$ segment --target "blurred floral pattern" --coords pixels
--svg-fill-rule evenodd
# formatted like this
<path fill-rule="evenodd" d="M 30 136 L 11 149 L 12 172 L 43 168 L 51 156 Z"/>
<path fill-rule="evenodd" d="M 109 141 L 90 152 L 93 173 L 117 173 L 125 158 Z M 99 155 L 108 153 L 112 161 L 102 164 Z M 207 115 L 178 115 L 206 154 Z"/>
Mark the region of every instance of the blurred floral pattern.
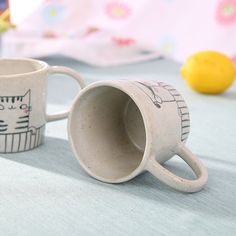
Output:
<path fill-rule="evenodd" d="M 105 10 L 108 16 L 109 17 L 113 19 L 125 19 L 129 16 L 131 11 L 130 6 L 123 2 L 113 1 L 115 2 L 108 2 L 106 6 L 105 5 Z"/>
<path fill-rule="evenodd" d="M 235 57 L 236 53 L 236 0 L 213 0 L 209 1 L 201 0 L 197 1 L 181 0 L 88 0 L 42 0 L 41 5 L 29 15 L 25 16 L 25 20 L 17 25 L 17 29 L 8 33 L 3 37 L 4 51 L 4 56 L 16 56 L 37 57 L 55 54 L 61 54 L 75 58 L 94 65 L 103 66 L 116 65 L 146 60 L 161 56 L 165 56 L 174 60 L 182 62 L 191 54 L 201 50 L 216 50 L 225 53 L 236 61 Z M 21 0 L 23 5 L 24 0 Z"/>
<path fill-rule="evenodd" d="M 65 12 L 66 8 L 65 8 L 64 4 L 63 4 L 59 2 L 48 2 L 50 3 L 45 3 L 45 6 L 42 7 L 42 17 L 43 21 L 47 24 L 57 24 L 64 20 Z"/>
<path fill-rule="evenodd" d="M 162 55 L 163 54 L 164 56 L 168 56 L 173 54 L 175 49 L 175 38 L 173 36 L 167 35 L 162 35 L 164 36 L 160 37 L 160 43 L 159 41 L 158 47 Z"/>
<path fill-rule="evenodd" d="M 129 46 L 135 44 L 135 40 L 131 38 L 124 38 L 112 37 L 112 40 L 114 44 L 121 46 Z"/>
<path fill-rule="evenodd" d="M 236 21 L 236 0 L 224 0 L 220 2 L 217 9 L 217 19 L 219 23 L 224 24 L 228 24 L 235 23 Z"/>

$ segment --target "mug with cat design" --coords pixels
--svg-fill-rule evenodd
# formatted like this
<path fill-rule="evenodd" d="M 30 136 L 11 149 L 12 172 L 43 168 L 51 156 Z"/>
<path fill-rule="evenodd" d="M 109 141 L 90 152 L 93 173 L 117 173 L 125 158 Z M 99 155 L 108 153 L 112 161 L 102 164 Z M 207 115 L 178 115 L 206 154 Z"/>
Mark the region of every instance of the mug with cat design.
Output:
<path fill-rule="evenodd" d="M 202 163 L 185 145 L 190 129 L 190 120 L 187 105 L 177 90 L 171 86 L 162 82 L 152 81 L 145 81 L 111 80 L 109 81 L 100 81 L 89 85 L 84 89 L 81 92 L 75 100 L 70 112 L 68 120 L 68 136 L 75 156 L 79 161 L 84 170 L 96 179 L 110 183 L 120 183 L 130 180 L 142 172 L 147 171 L 151 173 L 161 181 L 175 189 L 184 192 L 196 192 L 203 188 L 207 181 L 208 177 L 207 171 Z M 172 158 L 176 154 L 185 161 L 191 168 L 196 175 L 196 179 L 189 179 L 183 178 L 166 169 L 162 164 Z"/>
<path fill-rule="evenodd" d="M 50 66 L 46 63 L 42 61 L 31 59 L 18 58 L 8 59 L 0 59 L 0 153 L 15 153 L 34 149 L 43 143 L 46 122 L 54 121 L 66 118 L 68 115 L 68 111 L 62 112 L 57 114 L 49 115 L 46 114 L 47 83 L 47 79 L 49 75 L 57 73 L 68 75 L 76 80 L 82 89 L 85 86 L 84 81 L 80 78 L 79 74 L 75 71 L 66 67 L 58 66 Z"/>

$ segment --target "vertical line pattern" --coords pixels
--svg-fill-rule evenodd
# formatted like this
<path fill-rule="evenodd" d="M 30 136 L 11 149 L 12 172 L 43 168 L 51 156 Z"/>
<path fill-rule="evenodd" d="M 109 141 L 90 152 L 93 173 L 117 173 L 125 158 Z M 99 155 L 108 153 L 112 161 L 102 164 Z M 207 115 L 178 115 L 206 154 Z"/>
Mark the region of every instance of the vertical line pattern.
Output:
<path fill-rule="evenodd" d="M 162 85 L 173 97 L 176 102 L 179 112 L 181 119 L 181 141 L 185 141 L 187 139 L 190 129 L 189 131 L 190 125 L 190 121 L 189 114 L 186 103 L 185 102 L 182 97 L 176 89 L 171 86 L 164 83 L 161 83 L 161 87 Z M 188 130 L 187 131 L 185 130 L 184 132 L 184 128 Z M 187 115 L 187 119 L 186 117 Z"/>
<path fill-rule="evenodd" d="M 12 136 L 11 148 L 11 152 L 13 152 L 14 139 L 14 133 Z"/>
<path fill-rule="evenodd" d="M 38 139 L 37 146 L 41 145 L 40 144 L 40 133 L 41 133 L 39 128 L 38 133 Z"/>
<path fill-rule="evenodd" d="M 4 153 L 7 153 L 7 134 L 5 134 L 5 142 Z"/>
<path fill-rule="evenodd" d="M 25 137 L 24 150 L 22 151 L 24 151 L 28 148 L 26 148 L 28 136 L 28 134 L 27 136 L 28 132 L 25 132 Z M 29 130 L 29 132 L 30 132 L 30 131 Z"/>
<path fill-rule="evenodd" d="M 13 133 L 0 134 L 1 139 L 1 143 L 2 151 L 0 151 L 0 153 L 15 153 L 33 149 L 34 148 L 35 148 L 41 144 L 42 135 L 44 135 L 44 127 L 45 125 L 42 126 L 36 129 L 36 133 L 32 133 L 32 131 L 21 132 Z M 32 141 L 33 137 L 35 139 Z"/>

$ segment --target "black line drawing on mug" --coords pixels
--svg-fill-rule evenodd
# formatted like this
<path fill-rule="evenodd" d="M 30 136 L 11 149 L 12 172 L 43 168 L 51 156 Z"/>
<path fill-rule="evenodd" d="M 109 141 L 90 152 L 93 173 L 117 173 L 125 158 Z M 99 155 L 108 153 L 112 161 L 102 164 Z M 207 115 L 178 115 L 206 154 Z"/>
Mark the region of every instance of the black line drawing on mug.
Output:
<path fill-rule="evenodd" d="M 160 83 L 161 82 L 151 82 L 153 81 L 147 82 L 140 81 L 136 82 L 138 83 L 145 87 L 149 90 L 150 93 L 147 93 L 147 91 L 143 90 L 150 98 L 154 104 L 157 108 L 161 108 L 161 104 L 162 104 L 166 102 L 175 102 L 175 101 L 173 97 L 166 98 L 168 99 L 164 98 L 161 97 L 159 92 L 158 91 L 159 88 L 162 87 Z"/>
<path fill-rule="evenodd" d="M 30 114 L 32 110 L 31 99 L 31 91 L 29 88 L 24 95 L 6 96 L 0 96 L 0 138 L 1 140 L 0 145 L 0 149 L 2 153 L 16 152 L 28 150 L 34 147 L 38 146 L 41 141 L 40 134 L 42 127 L 36 127 L 30 125 Z"/>
<path fill-rule="evenodd" d="M 44 133 L 45 125 L 35 128 L 34 133 L 31 132 L 31 130 L 24 132 L 7 133 L 1 134 L 0 132 L 0 153 L 15 153 L 27 151 L 39 146 L 43 141 L 43 137 L 42 134 Z"/>
<path fill-rule="evenodd" d="M 144 87 L 138 86 L 149 98 L 150 98 L 153 103 L 158 109 L 162 109 L 162 104 L 174 102 L 177 105 L 178 113 L 181 119 L 181 141 L 185 141 L 187 138 L 190 131 L 190 119 L 188 109 L 186 104 L 182 97 L 177 90 L 170 85 L 166 84 L 162 82 L 150 81 L 137 81 L 136 83 L 143 86 Z M 161 89 L 162 92 L 158 91 Z"/>
<path fill-rule="evenodd" d="M 0 133 L 11 133 L 19 131 L 28 131 L 29 127 L 30 112 L 32 108 L 30 103 L 31 97 L 31 92 L 29 89 L 24 95 L 10 96 L 0 96 L 0 115 L 1 119 L 0 124 Z"/>

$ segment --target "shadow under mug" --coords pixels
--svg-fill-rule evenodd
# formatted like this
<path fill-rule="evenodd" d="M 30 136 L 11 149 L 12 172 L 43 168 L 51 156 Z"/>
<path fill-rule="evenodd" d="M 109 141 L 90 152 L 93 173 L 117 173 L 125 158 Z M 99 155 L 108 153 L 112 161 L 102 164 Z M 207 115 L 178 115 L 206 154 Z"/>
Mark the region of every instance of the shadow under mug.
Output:
<path fill-rule="evenodd" d="M 68 121 L 68 136 L 74 153 L 84 170 L 96 179 L 110 183 L 118 183 L 130 180 L 144 171 L 149 171 L 160 180 L 170 186 L 177 190 L 185 192 L 194 192 L 198 191 L 206 184 L 208 177 L 207 171 L 201 162 L 184 144 L 189 134 L 190 122 L 188 109 L 183 99 L 176 89 L 171 86 L 161 82 L 149 81 L 123 81 L 102 81 L 91 84 L 81 91 L 72 106 Z M 181 178 L 160 165 L 175 155 L 180 156 L 192 169 L 198 178 L 192 180 Z"/>
<path fill-rule="evenodd" d="M 82 89 L 85 85 L 84 82 L 76 71 L 65 67 L 57 66 L 50 66 L 46 63 L 42 61 L 32 59 L 16 58 L 10 59 L 0 59 L 0 141 L 0 153 L 15 153 L 34 149 L 43 143 L 46 122 L 54 121 L 66 118 L 68 115 L 68 111 L 50 115 L 46 115 L 47 83 L 47 78 L 52 74 L 59 73 L 68 75 L 76 80 Z"/>

